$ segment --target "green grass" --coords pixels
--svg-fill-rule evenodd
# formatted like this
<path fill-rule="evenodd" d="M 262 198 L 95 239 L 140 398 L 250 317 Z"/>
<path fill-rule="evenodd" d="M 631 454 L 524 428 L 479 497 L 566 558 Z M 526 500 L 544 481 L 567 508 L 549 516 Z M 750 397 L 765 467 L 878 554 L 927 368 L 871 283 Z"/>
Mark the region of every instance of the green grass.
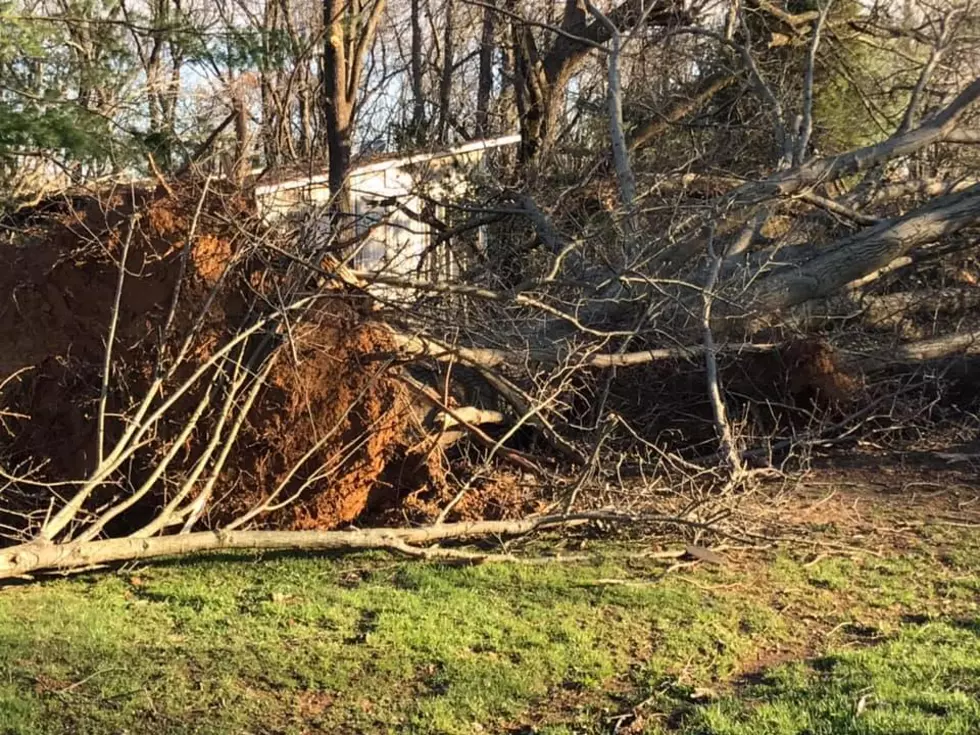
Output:
<path fill-rule="evenodd" d="M 687 732 L 717 735 L 895 735 L 902 733 L 957 735 L 974 735 L 980 731 L 980 618 L 952 623 L 931 623 L 903 628 L 894 638 L 872 648 L 832 653 L 811 662 L 777 667 L 757 683 L 709 707 L 694 712 L 684 728 Z"/>
<path fill-rule="evenodd" d="M 809 565 L 788 555 L 749 559 L 743 564 L 668 575 L 656 563 L 609 558 L 590 565 L 445 567 L 367 555 L 336 559 L 298 556 L 210 558 L 14 587 L 0 591 L 0 733 L 469 733 L 486 732 L 611 733 L 616 715 L 633 715 L 634 732 L 707 734 L 980 733 L 980 613 L 980 547 L 966 533 L 945 544 L 947 556 L 932 554 L 926 546 L 891 558 L 824 559 Z"/>

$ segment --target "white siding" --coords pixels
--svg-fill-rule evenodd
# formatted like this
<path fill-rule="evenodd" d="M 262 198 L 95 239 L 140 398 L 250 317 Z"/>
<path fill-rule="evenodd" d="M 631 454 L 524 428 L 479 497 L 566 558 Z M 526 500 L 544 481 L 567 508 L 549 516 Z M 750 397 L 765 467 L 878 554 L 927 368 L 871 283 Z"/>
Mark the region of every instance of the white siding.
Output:
<path fill-rule="evenodd" d="M 475 141 L 443 153 L 425 154 L 367 164 L 353 170 L 350 181 L 356 228 L 366 237 L 353 255 L 351 264 L 354 269 L 403 277 L 442 280 L 455 276 L 459 269 L 449 246 L 430 247 L 434 236 L 430 226 L 416 219 L 426 204 L 416 193 L 420 186 L 437 198 L 460 196 L 466 188 L 466 167 L 480 163 L 486 150 L 518 142 L 518 135 L 490 141 Z M 330 197 L 326 174 L 260 186 L 254 191 L 261 216 L 273 219 L 308 208 L 326 208 Z M 390 296 L 402 294 L 402 290 L 379 286 L 378 291 Z"/>

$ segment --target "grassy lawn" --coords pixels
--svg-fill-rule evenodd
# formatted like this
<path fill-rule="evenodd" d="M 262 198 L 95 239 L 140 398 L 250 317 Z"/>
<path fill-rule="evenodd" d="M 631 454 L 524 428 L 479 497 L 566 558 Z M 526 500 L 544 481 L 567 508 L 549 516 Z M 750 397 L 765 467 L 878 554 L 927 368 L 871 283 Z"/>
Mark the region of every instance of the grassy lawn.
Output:
<path fill-rule="evenodd" d="M 341 558 L 290 556 L 206 558 L 0 589 L 0 733 L 552 733 L 687 733 L 692 735 L 953 734 L 980 733 L 980 537 L 975 529 L 929 527 L 902 548 L 875 555 L 817 556 L 811 551 L 730 554 L 730 564 L 669 571 L 662 563 L 623 556 L 623 549 L 608 545 L 589 565 L 445 567 L 370 555 Z"/>

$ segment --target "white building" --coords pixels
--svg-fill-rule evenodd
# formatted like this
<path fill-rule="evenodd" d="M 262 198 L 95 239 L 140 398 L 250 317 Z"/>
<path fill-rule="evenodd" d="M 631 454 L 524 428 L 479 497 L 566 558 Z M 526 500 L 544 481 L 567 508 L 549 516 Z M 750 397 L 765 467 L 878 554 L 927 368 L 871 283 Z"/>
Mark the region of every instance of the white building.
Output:
<path fill-rule="evenodd" d="M 521 136 L 512 135 L 494 139 L 474 141 L 453 148 L 435 152 L 389 156 L 354 165 L 348 177 L 358 234 L 363 235 L 349 265 L 356 270 L 410 278 L 445 279 L 455 276 L 458 266 L 449 247 L 444 245 L 434 247 L 433 227 L 423 220 L 422 213 L 427 208 L 440 220 L 445 220 L 445 203 L 461 199 L 474 175 L 484 162 L 488 152 L 518 143 Z M 254 193 L 259 214 L 270 220 L 307 211 L 322 212 L 325 220 L 330 196 L 327 172 L 308 175 L 296 175 L 268 183 L 257 182 Z"/>

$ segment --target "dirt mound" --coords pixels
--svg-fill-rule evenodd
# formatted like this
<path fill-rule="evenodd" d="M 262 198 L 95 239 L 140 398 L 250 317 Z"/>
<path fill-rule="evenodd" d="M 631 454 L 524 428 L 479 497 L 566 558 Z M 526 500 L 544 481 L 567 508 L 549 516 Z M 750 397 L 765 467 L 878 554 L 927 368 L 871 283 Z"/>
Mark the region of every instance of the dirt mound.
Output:
<path fill-rule="evenodd" d="M 815 338 L 790 341 L 768 352 L 719 355 L 720 376 L 731 418 L 745 424 L 744 429 L 754 436 L 764 437 L 805 430 L 815 414 L 830 417 L 844 411 L 860 396 L 862 384 L 845 366 L 832 346 L 823 340 Z M 717 446 L 711 405 L 707 398 L 706 379 L 702 360 L 657 362 L 621 374 L 612 384 L 611 403 L 615 410 L 645 432 L 648 438 L 661 442 L 669 449 L 713 453 Z"/>
<path fill-rule="evenodd" d="M 113 309 L 119 285 L 119 266 L 123 252 L 127 253 L 113 346 L 113 402 L 118 410 L 148 384 L 161 344 L 166 349 L 169 337 L 190 333 L 195 314 L 206 311 L 197 331 L 200 358 L 236 316 L 240 316 L 245 302 L 236 288 L 226 289 L 207 311 L 200 308 L 233 255 L 234 243 L 230 238 L 192 232 L 185 211 L 194 205 L 192 191 L 183 200 L 157 196 L 149 190 L 130 190 L 87 201 L 82 209 L 69 209 L 28 240 L 0 247 L 0 293 L 8 294 L 0 307 L 0 381 L 19 372 L 21 377 L 5 393 L 30 420 L 21 424 L 11 448 L 16 455 L 30 454 L 45 461 L 52 476 L 77 479 L 94 469 L 94 421 Z M 242 203 L 214 195 L 209 205 L 226 213 Z"/>
<path fill-rule="evenodd" d="M 448 516 L 453 521 L 508 520 L 524 518 L 531 514 L 543 512 L 547 506 L 541 485 L 534 477 L 517 475 L 506 471 L 497 471 L 492 476 L 479 479 L 464 493 Z M 407 521 L 423 524 L 434 523 L 442 511 L 457 495 L 457 489 L 436 481 L 420 487 L 404 498 L 398 507 L 379 514 L 378 521 L 384 523 L 403 523 Z"/>
<path fill-rule="evenodd" d="M 303 348 L 291 359 L 281 361 L 272 372 L 261 406 L 240 442 L 242 448 L 227 476 L 227 485 L 241 488 L 219 507 L 218 517 L 230 519 L 261 502 L 273 489 L 281 487 L 279 498 L 294 500 L 263 516 L 269 526 L 302 529 L 329 528 L 355 520 L 362 512 L 395 506 L 417 478 L 392 474 L 404 464 L 412 446 L 412 406 L 402 385 L 390 377 L 379 355 L 392 349 L 379 330 L 358 322 L 355 313 L 333 306 L 322 314 L 315 329 L 318 345 Z"/>
<path fill-rule="evenodd" d="M 172 193 L 148 190 L 123 190 L 75 203 L 33 224 L 30 235 L 0 247 L 0 409 L 0 463 L 46 481 L 79 480 L 97 467 L 96 427 L 107 339 L 114 326 L 111 379 L 106 404 L 105 447 L 121 437 L 149 385 L 164 376 L 159 402 L 214 357 L 232 336 L 281 307 L 285 269 L 258 246 L 263 234 L 247 201 L 231 192 L 188 185 Z M 394 503 L 404 489 L 381 481 L 412 444 L 410 403 L 380 357 L 390 346 L 340 292 L 316 301 L 294 319 L 264 388 L 260 391 L 222 470 L 207 521 L 217 522 L 258 504 L 274 488 L 281 488 L 280 502 L 255 519 L 259 524 L 297 528 L 328 528 L 353 520 L 366 508 Z M 138 488 L 179 434 L 207 387 L 194 385 L 167 410 L 141 447 L 92 503 L 105 502 Z M 151 517 L 189 475 L 219 421 L 217 410 L 208 411 L 150 495 L 121 522 L 133 525 Z M 6 496 L 19 514 L 34 512 L 50 504 L 50 496 L 24 486 Z M 268 338 L 262 331 L 240 345 L 243 353 L 264 349 Z M 119 292 L 121 262 L 125 252 L 125 275 Z M 111 317 L 117 297 L 119 304 L 115 325 Z"/>

